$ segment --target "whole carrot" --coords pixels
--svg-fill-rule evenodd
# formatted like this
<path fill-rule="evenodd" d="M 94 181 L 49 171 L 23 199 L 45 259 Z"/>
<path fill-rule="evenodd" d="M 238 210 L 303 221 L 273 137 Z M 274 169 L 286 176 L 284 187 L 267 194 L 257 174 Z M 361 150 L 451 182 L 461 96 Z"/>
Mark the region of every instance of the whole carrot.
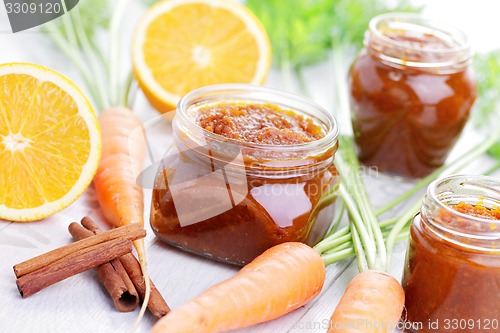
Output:
<path fill-rule="evenodd" d="M 347 333 L 358 333 L 362 332 L 379 333 L 391 333 L 397 324 L 402 312 L 404 304 L 404 292 L 399 282 L 385 272 L 372 270 L 367 270 L 357 275 L 349 284 L 339 304 L 331 317 L 329 326 L 328 333 L 338 332 Z"/>
<path fill-rule="evenodd" d="M 142 168 L 146 146 L 140 121 L 128 108 L 112 108 L 106 110 L 99 115 L 102 137 L 102 157 L 94 181 L 97 197 L 105 217 L 114 227 L 135 223 L 144 226 L 144 201 L 142 188 L 136 184 L 136 179 Z M 139 321 L 142 316 L 149 301 L 150 293 L 150 280 L 147 272 L 147 268 L 144 239 L 134 241 L 134 243 L 145 279 L 146 291 L 143 307 L 139 316 Z"/>
<path fill-rule="evenodd" d="M 210 288 L 200 295 L 162 318 L 153 328 L 152 333 L 214 333 L 245 327 L 277 318 L 302 306 L 318 295 L 323 285 L 326 273 L 323 261 L 317 252 L 305 244 L 293 242 L 277 245 L 266 251 L 245 267 L 233 277 Z"/>

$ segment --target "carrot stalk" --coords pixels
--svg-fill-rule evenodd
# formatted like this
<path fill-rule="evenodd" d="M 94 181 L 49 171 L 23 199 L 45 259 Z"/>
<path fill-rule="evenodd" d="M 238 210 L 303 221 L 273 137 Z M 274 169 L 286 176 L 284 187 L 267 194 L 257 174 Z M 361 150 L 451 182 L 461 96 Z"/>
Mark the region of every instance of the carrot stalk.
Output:
<path fill-rule="evenodd" d="M 153 328 L 152 333 L 215 333 L 245 327 L 277 318 L 302 306 L 318 295 L 324 283 L 326 273 L 324 265 L 320 255 L 316 251 L 304 244 L 296 242 L 290 242 L 277 245 L 266 251 L 238 272 L 235 276 L 208 289 L 197 297 L 166 315 Z"/>
<path fill-rule="evenodd" d="M 136 182 L 136 178 L 141 171 L 145 155 L 146 145 L 144 138 L 142 123 L 128 108 L 110 108 L 99 115 L 102 137 L 102 155 L 99 167 L 94 180 L 98 200 L 106 219 L 115 227 L 136 223 L 144 227 L 144 203 L 143 190 Z M 150 280 L 147 269 L 144 239 L 133 241 L 145 280 L 146 292 L 139 316 L 134 325 L 136 327 L 143 316 L 150 298 Z"/>
<path fill-rule="evenodd" d="M 328 332 L 347 333 L 369 332 L 386 333 L 392 333 L 398 322 L 404 306 L 404 292 L 398 281 L 385 272 L 373 270 L 367 270 L 357 275 L 349 284 L 335 311 L 331 317 Z"/>

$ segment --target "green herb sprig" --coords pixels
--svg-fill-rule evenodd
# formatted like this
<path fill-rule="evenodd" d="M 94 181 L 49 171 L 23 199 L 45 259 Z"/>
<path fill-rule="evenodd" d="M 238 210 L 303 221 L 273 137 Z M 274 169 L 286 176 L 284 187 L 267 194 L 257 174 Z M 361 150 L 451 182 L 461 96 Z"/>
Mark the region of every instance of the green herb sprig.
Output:
<path fill-rule="evenodd" d="M 480 130 L 492 125 L 497 126 L 499 120 L 498 115 L 495 119 L 494 111 L 500 102 L 500 50 L 496 50 L 491 52 L 476 55 L 473 63 L 478 84 L 478 91 L 479 95 L 474 108 L 473 121 L 475 126 Z M 493 144 L 487 151 L 488 155 L 495 159 L 496 163 L 488 170 L 484 174 L 488 174 L 492 173 L 500 168 L 500 141 Z"/>
<path fill-rule="evenodd" d="M 111 3 L 106 0 L 81 0 L 78 5 L 67 14 L 45 25 L 43 30 L 54 42 L 71 60 L 75 65 L 83 79 L 93 102 L 97 109 L 103 109 L 113 106 L 129 106 L 128 92 L 132 83 L 130 79 L 124 84 L 120 84 L 120 75 L 119 70 L 120 62 L 120 24 L 124 16 L 124 9 L 129 1 L 121 0 L 111 13 Z M 108 47 L 104 47 L 98 43 L 98 34 L 109 32 Z M 102 52 L 106 48 L 108 52 Z"/>
<path fill-rule="evenodd" d="M 398 7 L 389 7 L 385 2 L 369 0 L 269 0 L 246 0 L 247 6 L 253 11 L 263 24 L 269 35 L 273 49 L 273 64 L 282 71 L 285 87 L 291 91 L 293 78 L 298 77 L 302 91 L 307 91 L 307 85 L 304 81 L 303 74 L 303 68 L 328 59 L 332 50 L 348 50 L 359 48 L 363 42 L 363 35 L 371 18 L 381 13 L 393 10 L 400 11 L 416 11 L 420 8 L 410 6 L 410 0 L 399 1 Z"/>

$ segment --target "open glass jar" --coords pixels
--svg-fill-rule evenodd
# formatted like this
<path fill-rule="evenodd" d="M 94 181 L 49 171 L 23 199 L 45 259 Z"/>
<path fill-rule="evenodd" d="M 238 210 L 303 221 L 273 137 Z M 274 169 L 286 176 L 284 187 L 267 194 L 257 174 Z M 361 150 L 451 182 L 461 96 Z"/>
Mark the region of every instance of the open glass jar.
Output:
<path fill-rule="evenodd" d="M 416 14 L 400 13 L 389 13 L 373 18 L 365 35 L 364 48 L 353 62 L 349 75 L 350 98 L 355 139 L 359 149 L 359 160 L 367 165 L 377 167 L 379 171 L 404 178 L 418 178 L 423 177 L 442 165 L 459 136 L 468 118 L 469 113 L 477 94 L 470 64 L 472 55 L 467 37 L 462 32 L 426 19 Z"/>
<path fill-rule="evenodd" d="M 173 123 L 174 143 L 157 174 L 152 198 L 151 225 L 158 238 L 182 249 L 214 259 L 236 264 L 244 265 L 269 248 L 277 244 L 289 241 L 301 241 L 312 245 L 319 241 L 327 230 L 333 215 L 335 195 L 325 195 L 333 193 L 338 183 L 338 174 L 333 162 L 337 146 L 338 129 L 334 118 L 320 106 L 287 93 L 261 87 L 246 85 L 215 85 L 195 90 L 181 99 Z M 324 136 L 314 141 L 288 145 L 259 144 L 231 139 L 211 132 L 201 127 L 197 120 L 200 110 L 222 103 L 253 106 L 270 105 L 310 119 L 323 131 Z M 237 121 L 229 116 L 226 120 Z"/>
<path fill-rule="evenodd" d="M 411 322 L 412 332 L 434 332 L 475 333 L 500 331 L 500 180 L 484 176 L 466 175 L 457 175 L 435 181 L 429 187 L 420 213 L 413 221 L 410 232 L 411 234 L 402 285 L 405 289 L 405 299 L 406 315 L 402 318 Z"/>

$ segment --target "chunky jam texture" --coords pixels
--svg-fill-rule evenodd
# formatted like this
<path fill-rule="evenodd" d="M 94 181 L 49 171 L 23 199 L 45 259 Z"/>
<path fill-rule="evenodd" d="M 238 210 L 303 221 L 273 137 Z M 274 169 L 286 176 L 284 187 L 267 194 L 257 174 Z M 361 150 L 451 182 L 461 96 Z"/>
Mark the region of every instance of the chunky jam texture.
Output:
<path fill-rule="evenodd" d="M 213 133 L 221 135 L 225 137 L 239 141 L 259 144 L 280 145 L 290 145 L 306 143 L 320 139 L 325 136 L 323 129 L 310 118 L 299 114 L 293 111 L 283 109 L 273 104 L 267 104 L 236 102 L 220 103 L 199 109 L 197 114 L 196 121 L 202 128 Z"/>
<path fill-rule="evenodd" d="M 405 290 L 405 303 L 406 313 L 403 314 L 408 321 L 424 324 L 419 333 L 440 333 L 444 332 L 465 333 L 482 333 L 498 331 L 495 321 L 500 317 L 500 256 L 498 250 L 477 250 L 453 243 L 435 235 L 423 221 L 424 217 L 417 216 L 412 224 L 411 235 L 402 284 Z M 455 227 L 459 226 L 461 230 L 498 232 L 493 221 L 490 226 L 479 226 L 475 221 L 456 216 L 442 209 L 438 217 L 443 223 Z M 464 203 L 449 206 L 457 211 L 473 217 L 478 217 L 496 220 L 500 219 L 499 208 L 488 208 L 481 205 L 472 205 Z M 430 325 L 438 321 L 439 325 Z"/>
<path fill-rule="evenodd" d="M 359 151 L 359 158 L 364 164 L 377 167 L 379 171 L 390 174 L 410 178 L 418 178 L 423 177 L 442 165 L 458 138 L 469 116 L 470 110 L 477 95 L 475 82 L 468 67 L 450 70 L 418 68 L 404 65 L 406 61 L 444 61 L 444 53 L 429 54 L 414 48 L 415 46 L 440 49 L 451 47 L 434 35 L 423 35 L 419 37 L 410 37 L 402 33 L 391 32 L 390 38 L 408 45 L 406 52 L 399 48 L 375 51 L 362 51 L 351 67 L 349 79 L 350 97 L 353 127 Z M 380 58 L 382 54 L 401 59 L 402 65 L 384 63 Z"/>
<path fill-rule="evenodd" d="M 498 207 L 488 208 L 481 204 L 477 205 L 473 205 L 461 202 L 455 205 L 450 205 L 450 207 L 459 212 L 467 215 L 477 217 L 494 220 L 500 220 L 500 208 Z"/>

